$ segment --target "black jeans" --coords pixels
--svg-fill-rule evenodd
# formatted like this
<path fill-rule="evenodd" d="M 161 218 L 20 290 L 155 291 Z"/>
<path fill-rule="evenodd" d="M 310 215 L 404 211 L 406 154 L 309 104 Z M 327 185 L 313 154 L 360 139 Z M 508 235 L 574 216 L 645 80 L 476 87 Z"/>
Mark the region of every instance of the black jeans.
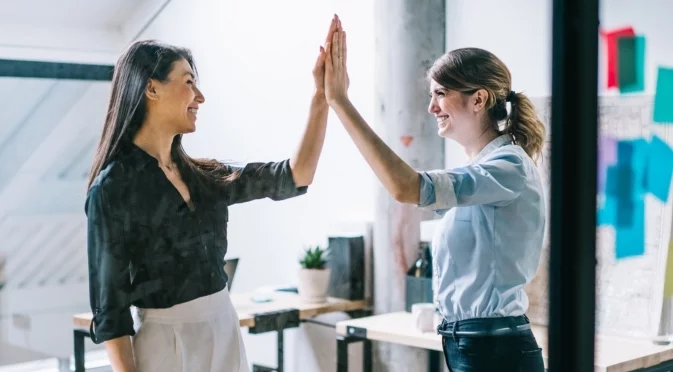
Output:
<path fill-rule="evenodd" d="M 446 362 L 451 372 L 545 372 L 541 350 L 537 343 L 531 329 L 519 330 L 510 329 L 497 335 L 487 335 L 489 331 L 515 326 L 530 324 L 525 316 L 520 317 L 500 318 L 484 318 L 463 320 L 455 323 L 448 323 L 444 322 L 438 328 L 439 333 L 443 336 L 443 346 Z M 470 335 L 461 335 L 461 333 L 470 333 Z M 456 332 L 453 332 L 455 326 Z"/>

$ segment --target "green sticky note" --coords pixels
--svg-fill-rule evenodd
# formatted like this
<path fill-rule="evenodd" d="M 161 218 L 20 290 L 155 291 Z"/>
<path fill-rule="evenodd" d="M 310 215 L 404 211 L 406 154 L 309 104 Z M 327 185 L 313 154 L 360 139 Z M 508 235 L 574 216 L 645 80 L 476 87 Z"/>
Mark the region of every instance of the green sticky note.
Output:
<path fill-rule="evenodd" d="M 621 93 L 631 93 L 644 91 L 645 49 L 645 38 L 642 36 L 628 37 L 630 36 L 622 37 L 617 40 L 618 46 L 618 85 Z"/>
<path fill-rule="evenodd" d="M 673 297 L 673 242 L 671 242 L 668 249 L 667 262 L 665 273 L 664 284 L 664 295 L 667 299 Z"/>
<path fill-rule="evenodd" d="M 654 101 L 654 110 L 653 121 L 657 123 L 662 123 L 673 124 L 673 68 L 669 68 L 659 67 L 657 75 L 657 80 L 656 93 Z"/>

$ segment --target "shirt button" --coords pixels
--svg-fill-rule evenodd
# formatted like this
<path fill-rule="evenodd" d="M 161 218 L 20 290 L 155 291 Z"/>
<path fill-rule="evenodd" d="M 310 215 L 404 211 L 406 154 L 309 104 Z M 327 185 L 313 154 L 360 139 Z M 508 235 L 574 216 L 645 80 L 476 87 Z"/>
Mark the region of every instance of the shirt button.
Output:
<path fill-rule="evenodd" d="M 213 272 L 211 272 L 211 277 L 215 277 L 215 273 Z"/>

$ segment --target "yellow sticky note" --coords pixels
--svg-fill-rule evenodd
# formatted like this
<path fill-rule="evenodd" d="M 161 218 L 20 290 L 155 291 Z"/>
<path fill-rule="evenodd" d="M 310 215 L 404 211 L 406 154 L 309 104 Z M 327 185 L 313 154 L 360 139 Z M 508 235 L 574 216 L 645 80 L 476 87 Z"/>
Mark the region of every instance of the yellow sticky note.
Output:
<path fill-rule="evenodd" d="M 669 242 L 669 249 L 667 257 L 667 261 L 665 274 L 664 287 L 664 297 L 673 297 L 673 242 Z"/>

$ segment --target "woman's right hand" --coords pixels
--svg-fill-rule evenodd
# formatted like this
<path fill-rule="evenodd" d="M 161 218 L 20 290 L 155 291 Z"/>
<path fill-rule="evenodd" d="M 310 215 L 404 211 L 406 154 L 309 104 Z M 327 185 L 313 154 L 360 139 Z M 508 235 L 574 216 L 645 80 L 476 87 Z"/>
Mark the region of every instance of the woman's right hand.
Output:
<path fill-rule="evenodd" d="M 341 26 L 333 35 L 332 42 L 327 44 L 326 53 L 325 76 L 325 93 L 329 106 L 334 106 L 348 101 L 348 96 L 349 78 L 346 67 L 347 61 L 346 34 Z"/>

